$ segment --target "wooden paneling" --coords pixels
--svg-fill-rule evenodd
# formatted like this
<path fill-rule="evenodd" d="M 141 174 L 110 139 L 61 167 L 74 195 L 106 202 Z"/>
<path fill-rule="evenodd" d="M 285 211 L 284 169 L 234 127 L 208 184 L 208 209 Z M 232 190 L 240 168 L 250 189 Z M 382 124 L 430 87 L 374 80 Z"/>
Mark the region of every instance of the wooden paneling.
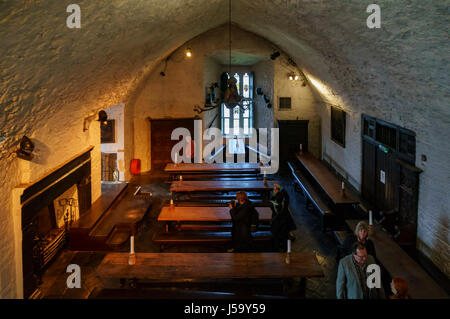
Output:
<path fill-rule="evenodd" d="M 171 162 L 171 151 L 174 145 L 178 143 L 178 140 L 172 141 L 171 138 L 171 134 L 173 130 L 179 127 L 187 128 L 191 133 L 192 140 L 194 137 L 194 118 L 185 118 L 181 119 L 160 119 L 158 120 L 150 119 L 151 127 L 151 170 L 163 170 L 166 165 Z"/>
<path fill-rule="evenodd" d="M 375 162 L 376 146 L 373 144 L 363 139 L 363 150 L 362 173 L 362 194 L 365 199 L 369 200 L 375 198 L 375 175 L 376 177 L 375 168 L 376 170 Z"/>

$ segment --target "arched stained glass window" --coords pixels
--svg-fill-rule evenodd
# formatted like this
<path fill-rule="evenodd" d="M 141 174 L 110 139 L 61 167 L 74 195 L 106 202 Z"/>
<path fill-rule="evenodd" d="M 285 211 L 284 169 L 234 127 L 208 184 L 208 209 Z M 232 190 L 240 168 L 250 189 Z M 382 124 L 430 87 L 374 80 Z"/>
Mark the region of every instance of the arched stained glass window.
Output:
<path fill-rule="evenodd" d="M 222 104 L 221 110 L 221 115 L 222 131 L 225 136 L 240 136 L 240 129 L 242 129 L 242 133 L 246 136 L 252 133 L 251 129 L 253 125 L 253 103 L 248 101 L 242 103 L 247 108 L 243 110 L 238 106 L 230 110 Z M 246 98 L 253 98 L 253 73 L 247 72 L 240 73 L 236 72 L 233 76 L 236 80 L 236 84 L 239 94 Z M 227 72 L 227 77 L 230 78 L 230 76 Z"/>

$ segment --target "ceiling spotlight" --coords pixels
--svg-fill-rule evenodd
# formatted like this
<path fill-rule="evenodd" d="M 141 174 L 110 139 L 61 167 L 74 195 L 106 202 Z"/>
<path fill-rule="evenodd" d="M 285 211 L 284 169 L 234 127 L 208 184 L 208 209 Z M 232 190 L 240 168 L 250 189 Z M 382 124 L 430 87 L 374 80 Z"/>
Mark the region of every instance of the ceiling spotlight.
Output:
<path fill-rule="evenodd" d="M 272 54 L 270 56 L 271 59 L 274 60 L 280 56 L 280 52 L 277 51 Z"/>
<path fill-rule="evenodd" d="M 297 81 L 299 78 L 299 76 L 297 75 L 295 75 L 294 79 Z"/>
<path fill-rule="evenodd" d="M 288 77 L 291 82 L 293 79 L 294 79 L 292 75 L 288 75 L 290 76 Z"/>
<path fill-rule="evenodd" d="M 192 56 L 192 52 L 191 48 L 187 48 L 186 51 L 186 55 L 187 57 L 191 57 Z"/>
<path fill-rule="evenodd" d="M 161 71 L 160 74 L 161 76 L 165 76 L 166 75 L 165 72 Z"/>

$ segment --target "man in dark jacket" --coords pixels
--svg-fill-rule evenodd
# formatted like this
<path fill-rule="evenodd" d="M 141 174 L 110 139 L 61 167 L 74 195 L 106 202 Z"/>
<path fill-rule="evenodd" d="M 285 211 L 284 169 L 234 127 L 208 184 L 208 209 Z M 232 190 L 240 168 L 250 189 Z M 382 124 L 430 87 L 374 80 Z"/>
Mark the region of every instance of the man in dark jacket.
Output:
<path fill-rule="evenodd" d="M 286 190 L 282 188 L 279 184 L 274 184 L 273 193 L 271 198 L 272 206 L 272 219 L 271 230 L 273 237 L 273 245 L 275 250 L 283 249 L 285 248 L 288 239 L 294 240 L 293 232 L 296 228 L 295 222 L 293 220 L 289 210 L 289 196 Z"/>
<path fill-rule="evenodd" d="M 250 250 L 252 245 L 251 226 L 251 217 L 252 213 L 257 213 L 253 205 L 245 192 L 241 191 L 236 194 L 237 203 L 234 201 L 229 204 L 230 209 L 230 213 L 232 220 L 232 235 L 233 251 L 237 252 L 248 251 Z"/>

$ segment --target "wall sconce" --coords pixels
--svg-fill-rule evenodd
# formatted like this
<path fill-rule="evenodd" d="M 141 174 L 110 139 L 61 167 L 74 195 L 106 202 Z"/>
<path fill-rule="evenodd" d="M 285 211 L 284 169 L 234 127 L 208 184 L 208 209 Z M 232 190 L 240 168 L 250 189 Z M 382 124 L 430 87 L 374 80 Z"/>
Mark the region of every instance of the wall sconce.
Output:
<path fill-rule="evenodd" d="M 306 81 L 304 77 L 301 77 L 293 72 L 289 72 L 291 73 L 288 73 L 288 79 L 291 81 L 297 81 L 301 79 L 303 88 L 305 85 L 306 87 Z"/>
<path fill-rule="evenodd" d="M 299 76 L 297 75 L 293 72 L 289 73 L 288 74 L 288 79 L 291 81 L 295 80 L 295 81 L 299 80 Z"/>
<path fill-rule="evenodd" d="M 23 136 L 21 140 L 19 145 L 19 149 L 16 152 L 17 156 L 22 159 L 26 160 L 30 160 L 34 157 L 32 153 L 34 149 L 34 144 L 27 136 Z"/>
<path fill-rule="evenodd" d="M 274 52 L 274 53 L 270 55 L 271 60 L 276 60 L 280 55 L 280 53 L 281 52 L 278 51 Z"/>
<path fill-rule="evenodd" d="M 94 118 L 96 114 L 95 113 L 93 114 L 88 116 L 84 118 L 83 127 L 83 132 L 87 131 L 90 123 Z M 107 124 L 107 113 L 103 110 L 102 110 L 98 112 L 98 117 L 97 121 L 101 122 L 101 124 Z"/>
<path fill-rule="evenodd" d="M 189 48 L 187 48 L 185 53 L 187 57 L 191 57 L 192 56 L 192 52 L 191 48 L 187 47 Z"/>

